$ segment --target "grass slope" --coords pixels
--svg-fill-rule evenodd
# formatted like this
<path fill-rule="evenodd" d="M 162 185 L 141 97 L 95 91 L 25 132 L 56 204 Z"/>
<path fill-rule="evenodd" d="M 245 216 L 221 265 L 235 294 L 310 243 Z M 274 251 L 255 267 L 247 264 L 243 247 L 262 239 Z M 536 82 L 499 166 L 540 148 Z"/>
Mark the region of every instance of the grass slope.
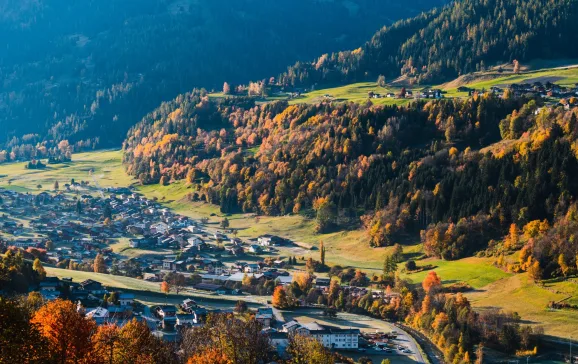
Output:
<path fill-rule="evenodd" d="M 474 307 L 481 309 L 496 307 L 508 311 L 517 312 L 527 324 L 542 326 L 547 334 L 567 338 L 578 338 L 578 311 L 564 310 L 550 310 L 546 308 L 549 301 L 558 301 L 567 297 L 567 293 L 558 293 L 560 289 L 568 288 L 569 282 L 557 284 L 553 283 L 546 283 L 547 289 L 542 288 L 533 283 L 526 274 L 517 274 L 494 282 L 475 292 L 466 295 L 471 301 Z M 575 283 L 572 289 L 576 298 L 577 287 Z"/>
<path fill-rule="evenodd" d="M 511 72 L 500 73 L 496 71 L 478 72 L 462 76 L 455 80 L 441 85 L 418 85 L 412 86 L 406 85 L 407 89 L 418 90 L 426 88 L 438 88 L 444 91 L 445 98 L 460 98 L 469 96 L 467 92 L 459 92 L 457 87 L 464 86 L 480 90 L 484 89 L 489 90 L 492 86 L 503 87 L 515 83 L 551 82 L 564 86 L 575 86 L 578 82 L 578 66 L 566 66 L 524 71 L 518 74 Z M 384 88 L 380 87 L 374 82 L 363 82 L 328 88 L 321 89 L 305 93 L 300 98 L 289 100 L 290 104 L 303 103 L 316 103 L 325 101 L 365 103 L 369 100 L 368 95 L 370 91 L 384 95 L 389 92 L 400 93 L 402 83 L 394 81 Z M 411 99 L 382 98 L 370 100 L 374 105 L 404 105 L 412 101 Z M 267 99 L 271 101 L 287 98 L 275 96 Z M 214 94 L 215 98 L 223 95 Z"/>

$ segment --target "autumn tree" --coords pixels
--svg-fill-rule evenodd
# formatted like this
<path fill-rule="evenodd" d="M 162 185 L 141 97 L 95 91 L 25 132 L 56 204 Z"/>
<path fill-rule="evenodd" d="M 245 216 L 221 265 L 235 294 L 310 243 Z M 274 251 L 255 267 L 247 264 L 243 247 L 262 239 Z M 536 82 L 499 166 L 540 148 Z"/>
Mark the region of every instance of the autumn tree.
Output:
<path fill-rule="evenodd" d="M 46 271 L 43 266 L 41 262 L 38 258 L 36 258 L 33 263 L 33 267 L 34 271 L 38 274 L 40 280 L 44 280 L 44 279 L 46 276 Z"/>
<path fill-rule="evenodd" d="M 534 260 L 532 264 L 529 266 L 528 271 L 529 276 L 535 281 L 540 281 L 543 277 L 543 271 L 541 266 L 538 260 Z"/>
<path fill-rule="evenodd" d="M 166 275 L 164 280 L 168 283 L 170 287 L 174 287 L 177 294 L 186 286 L 186 280 L 185 276 L 181 273 L 173 272 L 171 272 Z"/>
<path fill-rule="evenodd" d="M 188 359 L 187 364 L 233 364 L 233 362 L 227 358 L 226 354 L 222 353 L 221 351 L 216 348 L 208 348 L 200 352 L 196 353 Z"/>
<path fill-rule="evenodd" d="M 160 285 L 160 291 L 166 295 L 168 295 L 172 289 L 171 284 L 166 281 L 162 281 Z"/>
<path fill-rule="evenodd" d="M 316 211 L 316 224 L 315 228 L 316 232 L 321 233 L 325 233 L 329 231 L 334 225 L 335 211 L 334 212 L 335 207 L 333 203 L 327 198 L 317 198 L 314 202 L 313 206 Z"/>
<path fill-rule="evenodd" d="M 31 323 L 37 325 L 42 335 L 48 341 L 48 351 L 59 363 L 77 362 L 89 362 L 93 351 L 93 345 L 91 341 L 91 336 L 96 332 L 96 325 L 94 321 L 85 319 L 81 314 L 77 312 L 74 302 L 57 299 L 57 300 L 49 302 L 38 310 L 32 318 Z"/>
<path fill-rule="evenodd" d="M 107 273 L 107 271 L 105 261 L 103 255 L 99 254 L 97 254 L 96 258 L 95 258 L 93 266 L 95 274 L 96 273 Z"/>
<path fill-rule="evenodd" d="M 310 273 L 306 272 L 297 272 L 293 274 L 293 282 L 295 282 L 303 292 L 307 292 L 311 287 L 313 281 L 313 277 Z"/>
<path fill-rule="evenodd" d="M 226 82 L 224 82 L 223 87 L 223 94 L 228 95 L 231 93 L 231 89 L 230 85 Z"/>
<path fill-rule="evenodd" d="M 399 244 L 396 243 L 394 246 L 392 254 L 391 253 L 392 259 L 396 262 L 394 263 L 399 263 L 403 261 L 403 247 Z"/>
<path fill-rule="evenodd" d="M 52 240 L 48 240 L 45 245 L 46 249 L 46 250 L 50 251 L 54 250 L 54 244 Z"/>
<path fill-rule="evenodd" d="M 232 314 L 215 314 L 208 316 L 205 324 L 201 327 L 196 327 L 184 331 L 180 349 L 185 357 L 193 358 L 197 357 L 206 358 L 206 353 L 211 353 L 212 357 L 227 359 L 226 363 L 237 364 L 248 364 L 265 362 L 271 347 L 269 337 L 262 331 L 263 327 L 254 317 L 239 319 Z"/>
<path fill-rule="evenodd" d="M 164 176 L 161 176 L 159 183 L 162 186 L 167 186 L 169 184 L 169 180 L 167 176 L 163 175 Z"/>
<path fill-rule="evenodd" d="M 287 348 L 287 353 L 290 358 L 287 362 L 293 364 L 331 364 L 335 363 L 334 357 L 329 349 L 325 348 L 320 341 L 310 336 L 297 334 L 289 336 L 289 344 Z"/>
<path fill-rule="evenodd" d="M 427 275 L 422 283 L 422 286 L 426 293 L 434 293 L 440 289 L 441 287 L 441 280 L 440 278 L 435 271 L 430 271 Z"/>
<path fill-rule="evenodd" d="M 160 339 L 154 336 L 145 322 L 132 319 L 119 330 L 117 347 L 114 351 L 114 363 L 122 364 L 125 363 L 167 363 L 178 362 L 172 346 L 166 344 Z"/>
<path fill-rule="evenodd" d="M 565 278 L 567 276 L 570 270 L 570 268 L 566 261 L 565 255 L 562 253 L 561 253 L 558 258 L 558 264 L 560 267 L 561 271 Z"/>
<path fill-rule="evenodd" d="M 518 60 L 514 60 L 513 63 L 513 72 L 517 74 L 518 73 L 520 73 L 520 64 Z"/>
<path fill-rule="evenodd" d="M 240 300 L 236 303 L 234 311 L 238 313 L 244 313 L 248 311 L 248 307 L 246 302 L 242 300 Z"/>
<path fill-rule="evenodd" d="M 94 346 L 95 355 L 105 363 L 111 364 L 115 363 L 115 354 L 120 345 L 120 330 L 118 326 L 114 324 L 99 325 L 95 333 L 92 337 L 91 340 Z"/>
<path fill-rule="evenodd" d="M 272 298 L 272 305 L 277 308 L 282 309 L 286 309 L 291 307 L 291 302 L 290 304 L 287 294 L 283 286 L 277 286 L 274 291 Z"/>
<path fill-rule="evenodd" d="M 508 249 L 516 248 L 519 242 L 519 230 L 516 224 L 512 223 L 510 226 L 509 231 L 509 235 L 506 237 L 505 242 L 505 247 Z"/>
<path fill-rule="evenodd" d="M 48 349 L 48 342 L 42 335 L 40 329 L 37 324 L 30 322 L 30 310 L 22 306 L 21 302 L 0 296 L 0 362 L 7 363 L 37 363 L 50 362 L 52 358 Z"/>

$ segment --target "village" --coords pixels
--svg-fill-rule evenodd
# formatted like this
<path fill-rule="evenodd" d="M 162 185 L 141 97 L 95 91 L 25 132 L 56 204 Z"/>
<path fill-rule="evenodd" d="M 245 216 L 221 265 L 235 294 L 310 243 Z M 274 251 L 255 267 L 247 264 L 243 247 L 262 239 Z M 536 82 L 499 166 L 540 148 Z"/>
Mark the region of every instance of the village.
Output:
<path fill-rule="evenodd" d="M 93 273 L 96 259 L 101 259 L 103 264 L 101 273 L 136 278 L 144 281 L 170 284 L 170 290 L 190 296 L 178 304 L 147 305 L 138 301 L 135 291 L 106 286 L 95 278 L 78 281 L 65 277 L 47 277 L 35 288 L 45 300 L 68 299 L 77 304 L 78 310 L 101 325 L 113 322 L 121 326 L 133 318 L 146 321 L 155 335 L 167 341 L 177 341 L 182 329 L 202 325 L 209 314 L 252 311 L 270 336 L 273 345 L 281 355 L 289 344 L 289 335 L 293 332 L 306 333 L 318 338 L 328 348 L 361 352 L 372 350 L 382 355 L 394 352 L 404 356 L 418 350 L 395 344 L 384 346 L 387 341 L 365 340 L 359 329 L 328 326 L 316 322 L 300 323 L 294 319 L 288 320 L 266 300 L 277 285 L 289 286 L 294 280 L 294 257 L 279 257 L 277 248 L 293 244 L 286 239 L 273 235 L 263 235 L 243 241 L 236 236 L 237 232 L 228 228 L 226 218 L 217 226 L 204 219 L 196 220 L 175 213 L 158 202 L 147 198 L 127 188 L 102 188 L 72 181 L 60 190 L 35 194 L 18 192 L 8 189 L 0 189 L 0 225 L 1 243 L 22 250 L 27 256 L 39 258 L 45 266 Z M 316 307 L 319 297 L 328 296 L 331 279 L 319 276 L 313 280 L 314 303 L 302 298 L 297 304 L 303 307 Z M 350 297 L 362 297 L 370 293 L 373 297 L 387 302 L 397 294 L 372 291 L 365 287 L 343 286 Z M 128 241 L 128 248 L 133 252 L 143 252 L 129 257 L 114 249 L 119 241 Z M 230 300 L 228 305 L 211 305 L 211 300 L 223 296 Z M 197 302 L 197 296 L 209 297 L 203 305 Z M 261 295 L 265 300 L 254 300 Z M 336 312 L 323 313 L 332 316 Z"/>

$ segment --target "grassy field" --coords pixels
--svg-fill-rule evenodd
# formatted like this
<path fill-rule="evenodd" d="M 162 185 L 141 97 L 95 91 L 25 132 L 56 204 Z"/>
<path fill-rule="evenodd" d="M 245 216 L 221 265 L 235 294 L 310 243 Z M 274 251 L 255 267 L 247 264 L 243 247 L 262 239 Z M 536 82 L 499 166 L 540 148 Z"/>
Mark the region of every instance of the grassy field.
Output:
<path fill-rule="evenodd" d="M 516 74 L 509 72 L 500 73 L 496 71 L 479 72 L 462 76 L 455 80 L 441 85 L 424 85 L 406 86 L 413 91 L 425 88 L 438 88 L 443 90 L 445 98 L 460 98 L 469 96 L 467 92 L 457 92 L 458 86 L 465 86 L 479 90 L 484 89 L 489 90 L 492 86 L 503 87 L 515 83 L 551 82 L 564 86 L 573 86 L 578 83 L 578 67 L 573 66 L 559 67 L 529 70 Z M 383 95 L 389 92 L 397 94 L 401 89 L 400 85 L 394 83 L 385 87 L 380 87 L 374 82 L 361 82 L 335 87 L 321 89 L 305 93 L 299 98 L 289 100 L 290 104 L 305 103 L 316 103 L 324 101 L 349 102 L 365 103 L 369 100 L 368 95 L 369 91 Z M 382 98 L 370 100 L 374 105 L 405 105 L 412 101 L 411 99 Z M 267 99 L 271 101 L 287 98 L 275 97 Z M 222 97 L 222 94 L 211 94 L 215 97 Z"/>
<path fill-rule="evenodd" d="M 491 260 L 486 258 L 480 258 L 473 257 L 455 261 L 448 261 L 433 259 L 428 259 L 417 262 L 419 265 L 430 264 L 436 268 L 432 269 L 440 276 L 444 284 L 450 284 L 460 282 L 465 282 L 476 289 L 480 289 L 499 280 L 513 276 L 512 274 L 504 272 L 491 264 Z M 421 282 L 430 271 L 422 271 L 422 272 L 411 274 L 404 274 L 403 277 L 408 278 L 415 282 Z"/>
<path fill-rule="evenodd" d="M 143 291 L 160 292 L 160 287 L 159 283 L 145 281 L 133 278 L 90 272 L 78 271 L 56 268 L 46 267 L 47 275 L 61 278 L 65 277 L 72 278 L 74 282 L 81 282 L 87 279 L 93 279 L 98 281 L 108 287 Z"/>
<path fill-rule="evenodd" d="M 399 88 L 388 87 L 384 88 L 380 87 L 374 82 L 361 82 L 338 87 L 317 90 L 306 93 L 301 97 L 290 101 L 290 104 L 305 103 L 317 103 L 322 101 L 329 100 L 340 102 L 345 101 L 349 101 L 361 103 L 368 101 L 368 93 L 371 92 L 377 93 L 384 95 L 390 92 L 394 93 L 399 92 Z M 381 98 L 379 99 L 371 99 L 372 103 L 379 105 L 400 105 L 409 103 L 411 99 Z"/>
<path fill-rule="evenodd" d="M 578 338 L 578 311 L 564 310 L 550 310 L 546 308 L 549 301 L 558 301 L 569 296 L 564 293 L 555 293 L 560 289 L 569 289 L 569 283 L 547 283 L 546 285 L 549 289 L 542 288 L 533 283 L 526 274 L 517 274 L 497 281 L 484 287 L 477 291 L 466 295 L 473 305 L 479 309 L 497 307 L 507 311 L 518 312 L 526 324 L 538 325 L 543 327 L 546 334 L 567 338 Z M 574 284 L 572 290 L 575 294 L 578 287 Z"/>
<path fill-rule="evenodd" d="M 25 169 L 25 163 L 14 163 L 4 164 L 0 166 L 0 187 L 22 192 L 38 193 L 44 190 L 49 190 L 53 188 L 55 181 L 58 181 L 62 190 L 64 183 L 69 183 L 73 178 L 78 182 L 82 180 L 87 181 L 92 185 L 93 181 L 88 171 L 92 171 L 95 178 L 102 187 L 120 187 L 127 186 L 135 181 L 125 173 L 121 165 L 122 153 L 117 150 L 108 150 L 106 151 L 100 151 L 75 154 L 72 162 L 59 164 L 49 165 L 45 169 L 37 170 L 33 170 Z M 42 189 L 37 187 L 42 185 Z"/>
<path fill-rule="evenodd" d="M 197 291 L 191 291 L 189 290 L 181 291 L 178 295 L 173 293 L 166 295 L 160 294 L 160 284 L 156 282 L 149 282 L 133 278 L 106 274 L 45 267 L 48 276 L 55 276 L 61 278 L 72 278 L 73 282 L 79 283 L 85 280 L 90 279 L 96 280 L 109 288 L 113 288 L 129 290 L 135 293 L 135 298 L 145 304 L 181 303 L 185 297 L 191 297 L 204 306 L 219 308 L 231 308 L 237 300 L 242 299 L 255 305 L 264 303 L 265 298 L 249 296 L 231 296 L 221 295 L 217 296 Z"/>
<path fill-rule="evenodd" d="M 131 248 L 129 245 L 129 238 L 119 238 L 116 242 L 108 246 L 114 251 L 112 252 L 131 258 L 145 257 L 156 256 L 163 257 L 166 255 L 173 254 L 173 251 L 166 249 L 148 250 Z"/>

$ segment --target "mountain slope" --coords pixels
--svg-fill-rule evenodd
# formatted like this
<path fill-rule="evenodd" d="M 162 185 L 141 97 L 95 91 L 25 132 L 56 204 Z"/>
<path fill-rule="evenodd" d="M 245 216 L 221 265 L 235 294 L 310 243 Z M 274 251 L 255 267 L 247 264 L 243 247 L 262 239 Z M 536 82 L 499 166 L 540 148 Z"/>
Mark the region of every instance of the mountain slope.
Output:
<path fill-rule="evenodd" d="M 521 62 L 536 59 L 574 58 L 578 56 L 578 50 L 568 45 L 578 42 L 578 35 L 574 30 L 578 15 L 578 2 L 571 0 L 548 1 L 538 0 L 521 1 L 513 0 L 464 0 L 455 2 L 442 9 L 423 14 L 415 18 L 398 22 L 377 32 L 372 39 L 356 50 L 325 55 L 309 63 L 298 63 L 279 76 L 279 84 L 308 87 L 314 84 L 333 84 L 357 82 L 367 80 L 375 81 L 380 74 L 392 79 L 404 74 L 413 82 L 440 82 L 499 63 L 517 61 Z"/>
<path fill-rule="evenodd" d="M 182 0 L 129 0 L 125 1 L 99 0 L 64 1 L 28 0 L 18 1 L 0 0 L 0 74 L 4 82 L 0 85 L 0 143 L 19 158 L 29 158 L 39 151 L 35 144 L 43 142 L 50 150 L 59 140 L 68 139 L 72 145 L 89 147 L 119 145 L 127 129 L 159 104 L 195 87 L 220 88 L 225 81 L 236 83 L 252 78 L 262 78 L 277 72 L 287 64 L 322 52 L 351 47 L 365 39 L 379 27 L 398 19 L 416 14 L 446 1 L 409 0 L 402 5 L 395 1 L 355 0 L 340 1 L 292 0 L 222 0 L 204 1 Z"/>

